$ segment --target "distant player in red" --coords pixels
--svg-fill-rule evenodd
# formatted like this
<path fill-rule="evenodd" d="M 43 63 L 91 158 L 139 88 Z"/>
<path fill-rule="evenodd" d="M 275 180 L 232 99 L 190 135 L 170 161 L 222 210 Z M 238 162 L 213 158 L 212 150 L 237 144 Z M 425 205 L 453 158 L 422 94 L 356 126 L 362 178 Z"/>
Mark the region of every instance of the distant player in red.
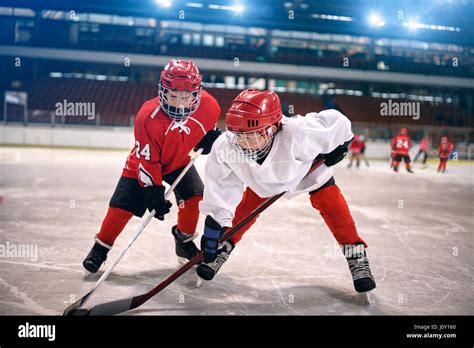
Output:
<path fill-rule="evenodd" d="M 360 155 L 361 159 L 365 162 L 366 166 L 369 167 L 369 163 L 365 155 L 366 148 L 365 137 L 364 135 L 360 135 L 359 137 L 359 141 L 362 143 L 362 147 Z"/>
<path fill-rule="evenodd" d="M 95 273 L 106 259 L 108 251 L 133 215 L 142 217 L 147 210 L 156 212 L 155 217 L 162 221 L 170 210 L 171 203 L 164 198 L 165 189 L 162 181 L 171 184 L 190 161 L 190 150 L 202 148 L 204 154 L 209 153 L 213 143 L 221 133 L 215 129 L 221 109 L 217 101 L 208 93 L 202 90 L 201 77 L 197 68 L 192 61 L 178 60 L 170 60 L 162 72 L 159 85 L 158 96 L 145 102 L 137 114 L 134 126 L 135 145 L 128 156 L 121 176 L 109 204 L 109 208 L 99 232 L 95 237 L 95 243 L 82 265 L 90 272 Z M 202 199 L 204 184 L 193 165 L 174 190 L 179 209 L 177 225 L 172 228 L 178 257 L 190 259 L 199 252 L 193 240 L 199 214 L 199 203 Z"/>
<path fill-rule="evenodd" d="M 392 153 L 394 154 L 393 169 L 396 172 L 398 172 L 400 163 L 403 159 L 406 166 L 406 170 L 410 173 L 414 173 L 411 169 L 411 163 L 410 165 L 411 160 L 409 155 L 409 151 L 412 145 L 410 137 L 408 136 L 408 132 L 406 128 L 401 128 L 399 134 L 391 140 Z"/>
<path fill-rule="evenodd" d="M 349 157 L 350 163 L 348 164 L 348 168 L 351 168 L 353 163 L 354 159 L 356 160 L 356 167 L 359 168 L 360 164 L 360 160 L 362 156 L 363 151 L 365 147 L 365 143 L 358 135 L 354 135 L 354 139 L 350 145 L 349 146 L 349 150 L 350 154 Z"/>
<path fill-rule="evenodd" d="M 447 162 L 454 148 L 453 144 L 449 142 L 447 136 L 446 138 L 445 136 L 441 138 L 441 142 L 438 149 L 439 159 L 440 157 L 440 162 L 437 171 L 439 172 L 443 172 L 443 174 L 446 170 L 446 168 Z"/>
<path fill-rule="evenodd" d="M 423 165 L 426 166 L 427 159 L 428 157 L 428 153 L 430 140 L 427 134 L 421 139 L 419 147 L 419 151 L 415 157 L 414 160 L 414 162 L 416 162 L 419 156 L 423 154 Z"/>

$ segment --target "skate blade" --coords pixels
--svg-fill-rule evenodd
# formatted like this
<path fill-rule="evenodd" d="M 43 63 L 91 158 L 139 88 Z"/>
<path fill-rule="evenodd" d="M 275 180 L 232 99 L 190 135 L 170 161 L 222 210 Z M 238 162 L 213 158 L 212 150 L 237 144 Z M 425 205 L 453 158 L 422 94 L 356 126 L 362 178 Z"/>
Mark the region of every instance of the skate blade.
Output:
<path fill-rule="evenodd" d="M 82 275 L 82 279 L 85 281 L 91 281 L 89 282 L 95 281 L 98 279 L 99 279 L 103 272 L 100 270 L 99 269 L 96 273 L 92 273 L 84 269 Z"/>
<path fill-rule="evenodd" d="M 83 270 L 82 277 L 83 280 L 90 280 L 88 279 L 92 278 L 93 275 L 94 274 L 86 270 Z"/>
<path fill-rule="evenodd" d="M 359 293 L 357 294 L 357 298 L 358 302 L 364 305 L 368 305 L 372 304 L 372 300 L 371 295 L 372 290 L 370 290 L 365 292 Z"/>
<path fill-rule="evenodd" d="M 197 266 L 193 266 L 191 270 L 190 270 L 192 273 L 193 271 L 196 278 L 195 282 L 195 286 L 196 288 L 200 288 L 202 285 L 202 280 L 195 272 Z M 177 257 L 177 261 L 179 266 L 182 266 L 188 262 L 187 258 Z"/>
<path fill-rule="evenodd" d="M 186 263 L 187 263 L 188 260 L 185 258 L 177 256 L 177 261 L 178 265 L 182 266 Z"/>

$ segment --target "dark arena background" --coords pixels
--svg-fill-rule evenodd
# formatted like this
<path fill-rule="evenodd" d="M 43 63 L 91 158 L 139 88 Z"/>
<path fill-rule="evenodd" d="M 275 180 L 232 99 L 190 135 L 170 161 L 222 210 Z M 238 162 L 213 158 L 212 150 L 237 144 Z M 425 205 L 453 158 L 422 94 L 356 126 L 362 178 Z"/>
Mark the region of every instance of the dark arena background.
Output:
<path fill-rule="evenodd" d="M 206 343 L 216 336 L 222 342 L 243 342 L 235 325 L 252 332 L 251 342 L 295 342 L 295 336 L 326 343 L 469 344 L 474 342 L 465 319 L 474 316 L 474 0 L 346 0 L 324 1 L 296 0 L 86 0 L 14 1 L 0 0 L 0 296 L 1 348 L 15 345 L 94 342 L 87 332 L 108 334 L 95 342 L 153 342 L 152 331 L 138 335 L 136 325 L 155 324 L 183 343 Z M 129 152 L 135 146 L 134 121 L 144 101 L 157 97 L 161 72 L 170 59 L 193 60 L 202 76 L 202 87 L 217 100 L 222 110 L 217 125 L 225 133 L 225 115 L 234 98 L 244 89 L 271 90 L 279 95 L 285 117 L 336 109 L 349 118 L 356 137 L 345 159 L 334 166 L 334 179 L 344 194 L 358 230 L 368 244 L 367 253 L 377 286 L 369 295 L 356 293 L 345 257 L 321 216 L 312 208 L 306 194 L 276 202 L 251 227 L 214 280 L 198 282 L 194 267 L 139 307 L 112 318 L 78 320 L 61 316 L 65 309 L 85 296 L 124 250 L 146 217 L 131 219 L 109 253 L 105 265 L 95 274 L 84 274 L 82 263 L 99 231 Z M 173 207 L 163 222 L 153 218 L 83 308 L 144 294 L 181 267 L 176 260 L 174 239 L 169 230 L 176 224 L 178 205 L 172 196 Z M 393 140 L 404 127 L 408 133 L 410 166 L 392 159 Z M 34 329 L 22 336 L 21 324 L 56 324 L 56 338 L 36 337 Z M 450 145 L 446 167 L 440 165 L 440 147 L 445 137 Z M 194 165 L 202 179 L 208 155 L 198 156 Z M 266 321 L 275 327 L 262 338 L 255 329 Z M 202 235 L 205 217 L 201 213 L 196 231 Z M 303 323 L 314 327 L 298 332 Z M 82 334 L 75 339 L 74 327 Z"/>

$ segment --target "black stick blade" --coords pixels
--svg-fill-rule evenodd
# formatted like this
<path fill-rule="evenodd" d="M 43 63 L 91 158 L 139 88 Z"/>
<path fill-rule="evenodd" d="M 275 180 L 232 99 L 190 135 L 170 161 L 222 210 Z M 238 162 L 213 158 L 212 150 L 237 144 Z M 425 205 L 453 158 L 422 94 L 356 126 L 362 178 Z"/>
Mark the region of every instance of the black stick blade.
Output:
<path fill-rule="evenodd" d="M 132 304 L 133 298 L 128 298 L 100 304 L 94 306 L 89 309 L 89 316 L 109 316 L 119 314 L 127 311 L 133 309 Z"/>
<path fill-rule="evenodd" d="M 69 309 L 66 309 L 64 313 L 63 312 L 63 316 L 89 316 L 90 309 L 82 308 L 73 308 Z"/>
<path fill-rule="evenodd" d="M 66 308 L 64 312 L 63 311 L 63 316 L 76 315 L 75 313 L 77 312 L 89 296 L 90 296 L 92 292 L 89 292 L 77 301 L 72 304 Z"/>

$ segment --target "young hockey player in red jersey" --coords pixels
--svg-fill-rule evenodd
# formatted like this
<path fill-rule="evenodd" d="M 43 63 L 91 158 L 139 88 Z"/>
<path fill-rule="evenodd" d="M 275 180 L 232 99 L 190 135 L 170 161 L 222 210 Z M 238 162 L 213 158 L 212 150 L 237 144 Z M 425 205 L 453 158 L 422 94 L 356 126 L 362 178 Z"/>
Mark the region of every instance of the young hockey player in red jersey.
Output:
<path fill-rule="evenodd" d="M 353 138 L 349 119 L 336 110 L 326 110 L 319 113 L 309 113 L 305 117 L 299 116 L 289 118 L 282 115 L 280 100 L 275 92 L 249 89 L 241 92 L 233 102 L 226 115 L 227 136 L 218 138 L 214 145 L 205 167 L 205 188 L 203 200 L 200 204 L 200 211 L 206 216 L 204 234 L 201 240 L 201 249 L 204 253 L 204 262 L 198 266 L 197 273 L 202 279 L 211 280 L 226 261 L 239 240 L 255 221 L 257 217 L 227 241 L 218 246 L 218 240 L 226 228 L 234 225 L 260 205 L 266 198 L 286 191 L 285 197 L 290 198 L 302 193 L 308 193 L 311 204 L 321 214 L 327 225 L 342 248 L 347 259 L 355 287 L 358 292 L 365 292 L 374 289 L 376 285 L 370 270 L 365 249 L 367 245 L 359 235 L 347 204 L 334 180 L 331 166 L 342 160 L 348 151 L 347 147 Z M 314 160 L 318 156 L 325 158 L 325 163 L 305 177 Z"/>
<path fill-rule="evenodd" d="M 437 171 L 438 172 L 443 172 L 443 174 L 446 170 L 446 166 L 449 158 L 454 148 L 453 144 L 449 142 L 447 137 L 443 136 L 441 139 L 441 142 L 438 149 L 438 153 L 440 161 Z"/>
<path fill-rule="evenodd" d="M 171 184 L 190 161 L 189 152 L 195 148 L 203 148 L 203 154 L 209 153 L 213 143 L 220 133 L 215 128 L 221 109 L 217 101 L 201 87 L 201 77 L 197 68 L 192 61 L 178 60 L 170 60 L 161 73 L 158 96 L 145 102 L 137 114 L 134 126 L 135 145 L 128 156 L 124 169 L 109 204 L 108 210 L 91 250 L 83 262 L 83 266 L 90 272 L 95 273 L 106 259 L 107 255 L 115 240 L 133 215 L 142 217 L 147 209 L 156 211 L 155 217 L 161 220 L 170 211 L 171 203 L 164 198 L 165 189 L 162 181 Z M 179 208 L 177 225 L 171 229 L 176 245 L 176 254 L 180 257 L 190 259 L 199 252 L 193 240 L 199 214 L 198 205 L 203 193 L 203 183 L 193 165 L 177 186 L 174 191 Z"/>
<path fill-rule="evenodd" d="M 408 137 L 408 132 L 406 128 L 401 128 L 399 134 L 392 139 L 391 142 L 393 153 L 395 155 L 393 165 L 393 171 L 398 172 L 400 163 L 403 159 L 405 163 L 407 172 L 412 173 L 411 164 L 410 165 L 411 160 L 409 155 L 409 151 L 411 147 L 411 140 L 409 136 Z"/>
<path fill-rule="evenodd" d="M 426 135 L 420 140 L 419 150 L 414 159 L 414 162 L 416 162 L 419 156 L 422 155 L 423 155 L 423 161 L 422 159 L 423 167 L 423 168 L 427 168 L 426 164 L 428 157 L 428 153 L 430 140 L 428 135 Z"/>
<path fill-rule="evenodd" d="M 348 164 L 348 168 L 351 168 L 354 160 L 356 161 L 356 167 L 359 168 L 361 159 L 365 161 L 366 165 L 369 166 L 367 159 L 366 159 L 364 154 L 365 150 L 365 139 L 363 135 L 359 136 L 355 134 L 354 139 L 350 145 L 349 146 L 349 153 L 350 151 L 349 157 L 350 163 Z"/>
<path fill-rule="evenodd" d="M 360 155 L 361 159 L 365 162 L 366 166 L 369 167 L 369 162 L 365 154 L 366 148 L 365 136 L 360 134 L 359 139 L 362 144 L 361 152 Z"/>

